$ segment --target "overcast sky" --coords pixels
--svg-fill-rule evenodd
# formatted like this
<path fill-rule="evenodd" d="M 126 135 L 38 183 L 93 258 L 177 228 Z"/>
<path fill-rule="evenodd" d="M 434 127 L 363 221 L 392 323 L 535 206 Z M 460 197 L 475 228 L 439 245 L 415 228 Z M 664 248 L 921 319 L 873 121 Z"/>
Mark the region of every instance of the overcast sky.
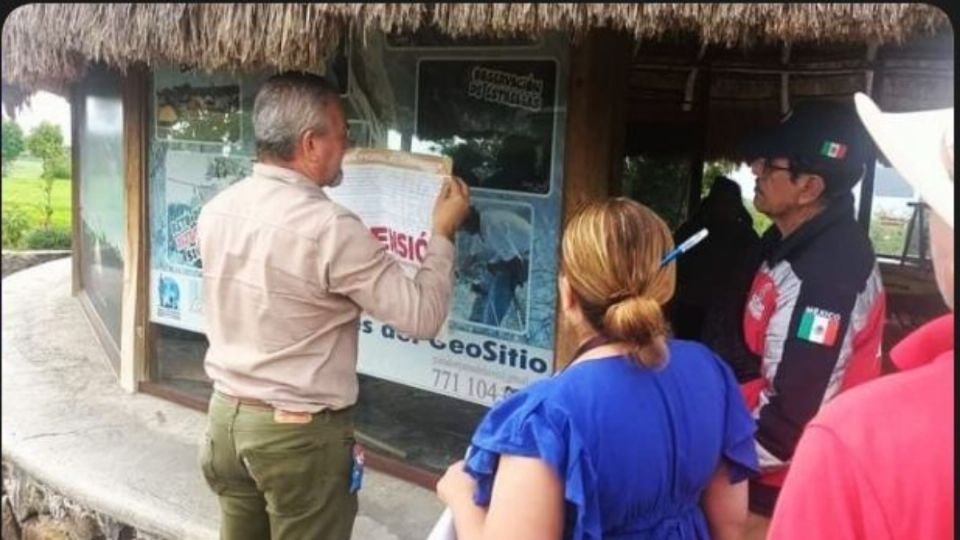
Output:
<path fill-rule="evenodd" d="M 26 134 L 42 121 L 47 121 L 61 126 L 65 144 L 70 146 L 70 107 L 68 102 L 62 97 L 46 92 L 38 92 L 31 97 L 29 106 L 24 106 L 16 112 L 16 121 Z M 9 120 L 8 112 L 5 105 L 3 111 L 3 120 Z"/>

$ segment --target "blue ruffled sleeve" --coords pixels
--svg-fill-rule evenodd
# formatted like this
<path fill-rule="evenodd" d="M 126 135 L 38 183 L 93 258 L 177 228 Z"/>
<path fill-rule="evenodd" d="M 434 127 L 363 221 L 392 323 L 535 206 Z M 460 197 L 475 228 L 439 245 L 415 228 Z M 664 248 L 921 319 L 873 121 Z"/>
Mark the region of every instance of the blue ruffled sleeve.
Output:
<path fill-rule="evenodd" d="M 548 388 L 551 381 L 547 380 L 533 384 L 502 402 L 490 410 L 477 429 L 472 439 L 465 466 L 467 472 L 475 479 L 477 485 L 473 501 L 480 506 L 488 506 L 491 499 L 493 482 L 500 456 L 504 454 L 539 458 L 547 463 L 564 482 L 564 494 L 567 512 L 575 512 L 575 516 L 565 515 L 565 522 L 572 528 L 570 537 L 576 539 L 600 539 L 602 535 L 599 502 L 596 490 L 596 474 L 580 437 L 564 410 L 550 402 Z"/>
<path fill-rule="evenodd" d="M 756 421 L 750 414 L 738 385 L 730 368 L 721 359 L 716 358 L 717 363 L 720 367 L 726 398 L 726 409 L 723 442 L 723 455 L 730 468 L 730 482 L 736 483 L 756 475 L 759 470 L 759 465 L 755 442 Z"/>

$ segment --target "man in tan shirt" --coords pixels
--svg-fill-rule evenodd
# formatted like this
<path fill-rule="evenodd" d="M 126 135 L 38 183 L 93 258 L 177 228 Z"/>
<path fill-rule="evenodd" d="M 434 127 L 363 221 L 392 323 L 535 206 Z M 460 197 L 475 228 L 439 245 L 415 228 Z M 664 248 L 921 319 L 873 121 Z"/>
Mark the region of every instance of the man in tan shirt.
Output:
<path fill-rule="evenodd" d="M 453 236 L 469 207 L 468 187 L 456 177 L 446 180 L 433 210 L 433 230 L 420 271 L 410 279 L 355 215 L 327 198 L 322 188 L 336 186 L 342 177 L 341 160 L 348 146 L 346 121 L 337 91 L 322 78 L 306 74 L 288 73 L 270 77 L 257 94 L 252 115 L 258 156 L 251 175 L 221 192 L 205 205 L 198 220 L 198 239 L 203 269 L 204 310 L 209 344 L 204 367 L 214 383 L 207 435 L 201 458 L 204 476 L 220 501 L 222 539 L 349 539 L 358 505 L 350 480 L 354 441 L 351 413 L 358 391 L 356 372 L 359 315 L 363 311 L 413 337 L 430 338 L 438 332 L 448 312 L 452 286 Z"/>

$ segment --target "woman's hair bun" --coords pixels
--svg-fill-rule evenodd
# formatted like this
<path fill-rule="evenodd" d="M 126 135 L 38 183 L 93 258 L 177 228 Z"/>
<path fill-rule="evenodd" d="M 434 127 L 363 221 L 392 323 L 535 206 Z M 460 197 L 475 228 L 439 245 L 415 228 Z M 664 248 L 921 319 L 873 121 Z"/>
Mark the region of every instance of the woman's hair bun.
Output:
<path fill-rule="evenodd" d="M 603 331 L 609 338 L 635 344 L 634 354 L 645 364 L 658 364 L 665 360 L 666 347 L 665 342 L 668 331 L 668 326 L 659 302 L 649 296 L 633 295 L 609 305 L 603 318 Z"/>

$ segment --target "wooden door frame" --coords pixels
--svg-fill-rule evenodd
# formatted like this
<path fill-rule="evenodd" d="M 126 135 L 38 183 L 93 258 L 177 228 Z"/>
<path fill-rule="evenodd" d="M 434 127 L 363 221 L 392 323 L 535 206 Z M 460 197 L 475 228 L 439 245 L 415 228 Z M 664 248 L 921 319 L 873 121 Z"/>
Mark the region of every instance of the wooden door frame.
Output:
<path fill-rule="evenodd" d="M 571 43 L 568 87 L 561 230 L 556 233 L 562 236 L 562 228 L 577 209 L 586 202 L 605 199 L 617 189 L 623 165 L 623 153 L 626 125 L 625 121 L 627 76 L 633 43 L 627 34 L 605 29 L 592 31 Z M 569 356 L 576 347 L 575 338 L 565 331 L 558 300 L 555 329 L 554 365 L 557 372 L 570 362 Z M 558 252 L 558 265 L 562 259 Z"/>

